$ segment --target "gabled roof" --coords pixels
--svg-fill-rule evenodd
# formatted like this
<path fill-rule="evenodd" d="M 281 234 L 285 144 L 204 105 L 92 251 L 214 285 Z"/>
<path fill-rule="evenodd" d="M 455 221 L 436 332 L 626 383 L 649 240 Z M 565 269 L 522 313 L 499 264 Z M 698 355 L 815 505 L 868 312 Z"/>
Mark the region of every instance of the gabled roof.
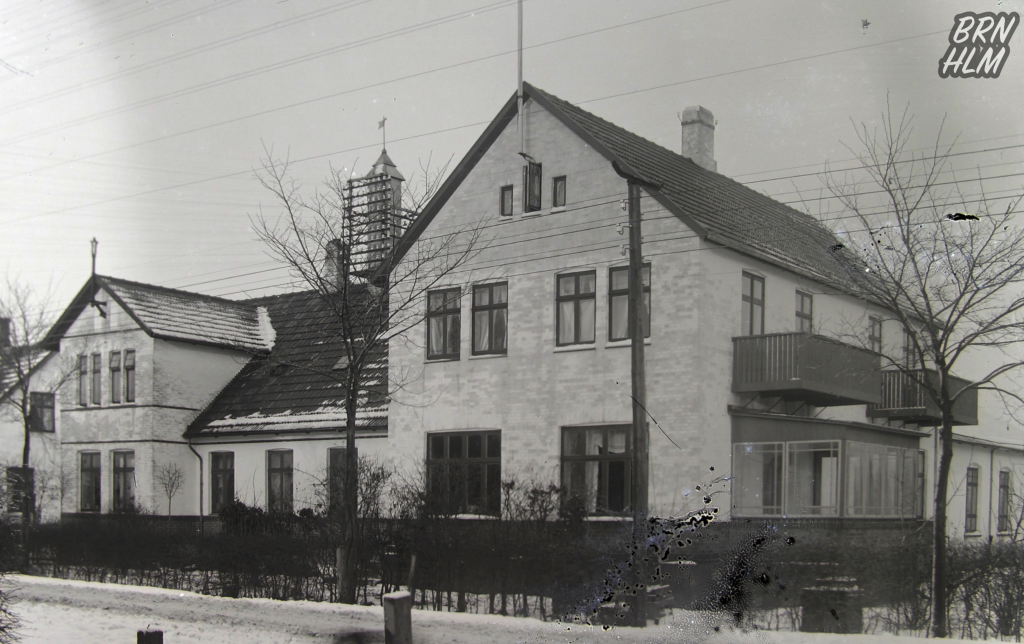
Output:
<path fill-rule="evenodd" d="M 702 168 L 690 159 L 662 147 L 524 82 L 524 94 L 547 110 L 598 152 L 627 172 L 658 188 L 644 190 L 704 239 L 783 267 L 816 280 L 831 282 L 847 273 L 831 249 L 838 243 L 836 237 L 814 217 L 791 208 L 722 175 Z M 396 248 L 397 262 L 436 215 L 502 131 L 516 117 L 517 101 L 513 95 L 431 200 Z"/>
<path fill-rule="evenodd" d="M 266 306 L 276 334 L 274 346 L 269 355 L 254 357 L 195 419 L 185 433 L 185 437 L 212 437 L 236 434 L 270 434 L 282 432 L 333 432 L 345 430 L 346 424 L 344 375 L 339 363 L 346 354 L 341 338 L 342 327 L 335 309 L 320 295 L 312 290 L 247 301 L 251 306 Z M 371 357 L 369 367 L 363 370 L 364 384 L 368 391 L 361 397 L 356 422 L 359 428 L 385 430 L 387 426 L 387 346 L 381 345 Z M 357 299 L 362 287 L 350 291 L 349 298 Z"/>
<path fill-rule="evenodd" d="M 45 350 L 37 346 L 20 346 L 18 347 L 6 347 L 0 348 L 6 355 L 0 355 L 0 403 L 6 400 L 16 389 L 20 381 L 19 370 L 26 373 L 29 377 L 33 376 L 56 352 Z"/>
<path fill-rule="evenodd" d="M 257 306 L 251 304 L 110 277 L 97 275 L 86 283 L 47 335 L 43 342 L 47 348 L 56 349 L 61 339 L 80 314 L 94 299 L 103 300 L 105 294 L 117 303 L 144 330 L 154 338 L 236 349 L 252 353 L 264 353 L 270 350 L 270 341 L 261 334 Z"/>

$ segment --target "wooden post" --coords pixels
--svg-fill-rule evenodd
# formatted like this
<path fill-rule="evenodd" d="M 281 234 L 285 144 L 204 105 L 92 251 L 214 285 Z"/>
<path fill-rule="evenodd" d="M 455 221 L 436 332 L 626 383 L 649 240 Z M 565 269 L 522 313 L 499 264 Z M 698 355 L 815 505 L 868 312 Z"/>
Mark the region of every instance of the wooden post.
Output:
<path fill-rule="evenodd" d="M 411 622 L 412 596 L 406 590 L 387 594 L 382 597 L 385 621 L 385 644 L 412 644 L 412 631 Z"/>
<path fill-rule="evenodd" d="M 137 644 L 163 644 L 163 631 L 150 631 L 137 631 Z"/>
<path fill-rule="evenodd" d="M 417 557 L 415 553 L 411 555 L 410 568 L 408 578 L 407 588 L 409 593 L 415 598 L 415 589 L 414 582 L 416 569 L 416 565 Z"/>
<path fill-rule="evenodd" d="M 345 557 L 341 550 L 341 546 L 338 546 L 338 549 L 334 551 L 334 570 L 337 575 L 335 579 L 335 595 L 340 603 L 341 597 L 342 579 L 345 578 Z"/>
<path fill-rule="evenodd" d="M 612 165 L 615 172 L 627 181 L 629 225 L 629 285 L 628 314 L 631 333 L 631 370 L 633 414 L 631 486 L 630 490 L 633 515 L 633 567 L 637 594 L 633 605 L 632 618 L 633 625 L 643 627 L 647 626 L 647 586 L 649 581 L 646 562 L 648 554 L 647 540 L 648 536 L 647 523 L 649 516 L 649 429 L 647 421 L 643 323 L 646 316 L 643 301 L 641 213 L 640 206 L 640 189 L 657 190 L 659 186 L 651 184 L 614 160 Z"/>

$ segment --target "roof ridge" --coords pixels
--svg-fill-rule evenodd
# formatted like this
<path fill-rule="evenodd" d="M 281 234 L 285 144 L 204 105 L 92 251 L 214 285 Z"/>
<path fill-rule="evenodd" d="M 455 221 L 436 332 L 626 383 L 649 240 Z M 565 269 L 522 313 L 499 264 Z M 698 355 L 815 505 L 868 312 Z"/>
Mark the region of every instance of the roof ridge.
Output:
<path fill-rule="evenodd" d="M 524 83 L 531 89 L 543 95 L 553 102 L 567 105 L 571 108 L 579 111 L 629 136 L 643 141 L 663 151 L 673 155 L 692 164 L 702 171 L 726 177 L 717 172 L 705 169 L 688 157 L 676 152 L 657 143 L 593 113 L 565 99 L 563 99 L 528 83 Z"/>
<path fill-rule="evenodd" d="M 244 300 L 232 300 L 225 298 L 179 289 L 134 281 L 116 277 L 101 275 L 97 274 L 96 277 L 107 283 L 118 284 L 135 287 L 141 287 L 150 290 L 204 300 L 213 303 L 226 304 L 248 309 L 250 305 Z"/>

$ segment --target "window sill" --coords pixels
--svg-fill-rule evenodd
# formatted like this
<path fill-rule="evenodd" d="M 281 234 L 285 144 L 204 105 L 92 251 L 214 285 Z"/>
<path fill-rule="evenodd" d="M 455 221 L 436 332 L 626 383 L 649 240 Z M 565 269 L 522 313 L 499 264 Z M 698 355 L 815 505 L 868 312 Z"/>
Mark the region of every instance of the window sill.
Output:
<path fill-rule="evenodd" d="M 426 364 L 435 363 L 458 362 L 461 360 L 461 355 L 460 357 L 442 358 L 425 359 L 424 362 Z"/>
<path fill-rule="evenodd" d="M 496 358 L 506 358 L 508 353 L 502 353 L 500 354 L 491 354 L 471 355 L 467 358 L 470 360 L 493 359 Z"/>
<path fill-rule="evenodd" d="M 566 208 L 565 206 L 558 206 L 556 207 L 552 207 L 550 211 L 552 215 L 553 214 L 558 213 L 565 212 Z"/>
<path fill-rule="evenodd" d="M 979 532 L 975 531 L 976 532 L 965 533 L 964 537 L 967 538 L 979 538 L 983 535 Z"/>
<path fill-rule="evenodd" d="M 537 211 L 526 212 L 522 213 L 521 218 L 532 218 L 541 216 L 545 214 L 543 210 L 535 210 Z"/>
<path fill-rule="evenodd" d="M 556 346 L 552 351 L 556 353 L 595 350 L 597 345 L 593 344 L 579 344 L 577 345 Z"/>
<path fill-rule="evenodd" d="M 630 339 L 623 340 L 609 341 L 604 345 L 604 348 L 612 348 L 627 347 L 631 347 L 632 343 Z M 651 338 L 644 338 L 644 346 L 651 346 Z"/>
<path fill-rule="evenodd" d="M 596 515 L 598 516 L 588 516 L 583 520 L 590 522 L 632 522 L 632 516 Z"/>

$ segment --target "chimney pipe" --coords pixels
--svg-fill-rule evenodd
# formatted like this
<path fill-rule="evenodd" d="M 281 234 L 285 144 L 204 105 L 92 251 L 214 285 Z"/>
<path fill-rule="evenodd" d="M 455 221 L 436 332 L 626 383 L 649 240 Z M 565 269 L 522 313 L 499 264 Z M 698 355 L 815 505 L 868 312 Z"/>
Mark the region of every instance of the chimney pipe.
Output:
<path fill-rule="evenodd" d="M 0 317 L 0 347 L 6 347 L 10 346 L 10 318 Z"/>
<path fill-rule="evenodd" d="M 332 239 L 327 242 L 325 274 L 335 289 L 341 290 L 348 275 L 351 260 L 348 246 L 339 239 Z"/>
<path fill-rule="evenodd" d="M 682 132 L 682 156 L 689 158 L 706 170 L 717 172 L 717 163 L 714 158 L 714 140 L 715 120 L 711 111 L 701 106 L 691 106 L 684 109 L 680 116 L 680 120 Z"/>

